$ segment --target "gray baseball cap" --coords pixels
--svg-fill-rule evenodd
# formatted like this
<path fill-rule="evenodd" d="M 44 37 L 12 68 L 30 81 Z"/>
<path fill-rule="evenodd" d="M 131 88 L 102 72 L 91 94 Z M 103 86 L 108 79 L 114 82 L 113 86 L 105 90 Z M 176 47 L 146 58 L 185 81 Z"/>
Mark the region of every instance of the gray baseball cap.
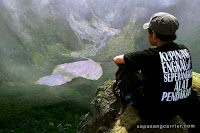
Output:
<path fill-rule="evenodd" d="M 167 35 L 175 35 L 176 31 L 179 27 L 179 24 L 177 18 L 172 15 L 168 13 L 163 12 L 159 12 L 155 14 L 150 18 L 150 21 L 144 24 L 143 27 L 144 29 L 148 29 L 149 28 L 154 31 L 160 34 Z"/>

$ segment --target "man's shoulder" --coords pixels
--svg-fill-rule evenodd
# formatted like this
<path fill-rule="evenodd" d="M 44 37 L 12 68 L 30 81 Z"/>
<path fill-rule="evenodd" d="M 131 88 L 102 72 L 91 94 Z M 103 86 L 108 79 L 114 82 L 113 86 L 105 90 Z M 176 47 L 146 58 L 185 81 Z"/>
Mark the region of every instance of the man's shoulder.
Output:
<path fill-rule="evenodd" d="M 143 50 L 143 53 L 147 56 L 154 56 L 158 54 L 159 50 L 155 49 L 157 48 L 151 47 L 150 48 Z"/>
<path fill-rule="evenodd" d="M 149 48 L 147 49 L 135 51 L 134 52 L 125 54 L 126 58 L 128 56 L 131 56 L 137 58 L 137 57 L 144 58 L 155 55 L 155 50 L 151 48 Z"/>
<path fill-rule="evenodd" d="M 181 49 L 188 49 L 185 45 L 181 44 L 178 44 Z"/>

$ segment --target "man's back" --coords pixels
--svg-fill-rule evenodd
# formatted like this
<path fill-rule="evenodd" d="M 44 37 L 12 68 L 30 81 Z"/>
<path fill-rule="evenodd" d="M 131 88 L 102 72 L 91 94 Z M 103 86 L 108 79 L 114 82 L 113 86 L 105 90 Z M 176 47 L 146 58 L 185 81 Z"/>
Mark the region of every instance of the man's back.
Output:
<path fill-rule="evenodd" d="M 141 70 L 143 75 L 145 79 L 144 84 L 144 107 L 143 111 L 145 111 L 146 116 L 150 117 L 152 116 L 155 120 L 155 116 L 162 119 L 166 116 L 173 117 L 176 113 L 176 108 L 183 105 L 191 93 L 192 77 L 192 65 L 191 58 L 189 52 L 186 47 L 182 45 L 178 45 L 172 42 L 165 44 L 160 47 L 155 48 L 151 48 L 147 50 L 139 51 L 132 53 L 124 55 L 124 59 L 126 64 L 132 65 L 134 70 Z M 156 114 L 154 115 L 151 114 Z"/>

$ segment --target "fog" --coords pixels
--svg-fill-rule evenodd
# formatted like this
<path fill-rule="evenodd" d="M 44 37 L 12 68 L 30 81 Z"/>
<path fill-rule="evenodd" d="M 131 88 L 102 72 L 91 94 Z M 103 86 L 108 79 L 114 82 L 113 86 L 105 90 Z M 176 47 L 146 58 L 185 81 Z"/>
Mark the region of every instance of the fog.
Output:
<path fill-rule="evenodd" d="M 123 34 L 137 36 L 132 38 L 133 42 L 140 42 L 136 44 L 134 43 L 132 47 L 136 47 L 139 49 L 147 48 L 149 45 L 146 36 L 146 31 L 142 29 L 143 23 L 148 22 L 152 14 L 162 11 L 170 13 L 178 18 L 180 25 L 177 35 L 176 43 L 181 43 L 187 46 L 192 54 L 193 64 L 193 70 L 200 73 L 199 65 L 200 65 L 199 59 L 200 45 L 199 46 L 200 19 L 199 15 L 200 11 L 200 0 L 195 0 L 191 1 L 187 0 L 154 0 L 152 1 L 146 0 L 60 0 L 0 0 L 0 81 L 1 84 L 0 89 L 0 101 L 2 106 L 0 106 L 2 111 L 1 116 L 5 114 L 7 110 L 14 110 L 20 112 L 36 106 L 45 106 L 63 101 L 75 101 L 88 107 L 91 100 L 98 86 L 107 80 L 112 79 L 113 81 L 117 68 L 112 61 L 113 56 L 102 54 L 102 51 L 109 51 L 113 47 L 110 43 L 112 40 Z M 77 78 L 60 86 L 53 87 L 35 84 L 39 79 L 52 74 L 53 70 L 60 65 L 66 63 L 70 63 L 87 60 L 85 58 L 90 58 L 101 65 L 103 72 L 101 77 L 97 80 Z M 27 102 L 23 99 L 31 99 L 28 106 L 24 106 Z M 12 107 L 6 108 L 9 103 L 13 103 Z M 132 23 L 133 29 L 128 29 Z M 76 53 L 76 57 L 72 56 L 72 53 Z M 114 55 L 120 54 L 116 52 L 111 54 Z M 105 48 L 108 44 L 110 49 Z M 124 52 L 122 47 L 120 52 Z"/>

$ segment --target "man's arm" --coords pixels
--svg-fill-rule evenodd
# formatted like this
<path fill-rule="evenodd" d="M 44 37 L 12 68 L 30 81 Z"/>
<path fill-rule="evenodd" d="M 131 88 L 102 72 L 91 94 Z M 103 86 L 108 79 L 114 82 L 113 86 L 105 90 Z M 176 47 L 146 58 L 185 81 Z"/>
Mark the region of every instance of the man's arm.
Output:
<path fill-rule="evenodd" d="M 121 64 L 125 64 L 124 57 L 124 55 L 121 55 L 114 57 L 114 59 L 113 59 L 116 65 L 119 66 Z"/>

